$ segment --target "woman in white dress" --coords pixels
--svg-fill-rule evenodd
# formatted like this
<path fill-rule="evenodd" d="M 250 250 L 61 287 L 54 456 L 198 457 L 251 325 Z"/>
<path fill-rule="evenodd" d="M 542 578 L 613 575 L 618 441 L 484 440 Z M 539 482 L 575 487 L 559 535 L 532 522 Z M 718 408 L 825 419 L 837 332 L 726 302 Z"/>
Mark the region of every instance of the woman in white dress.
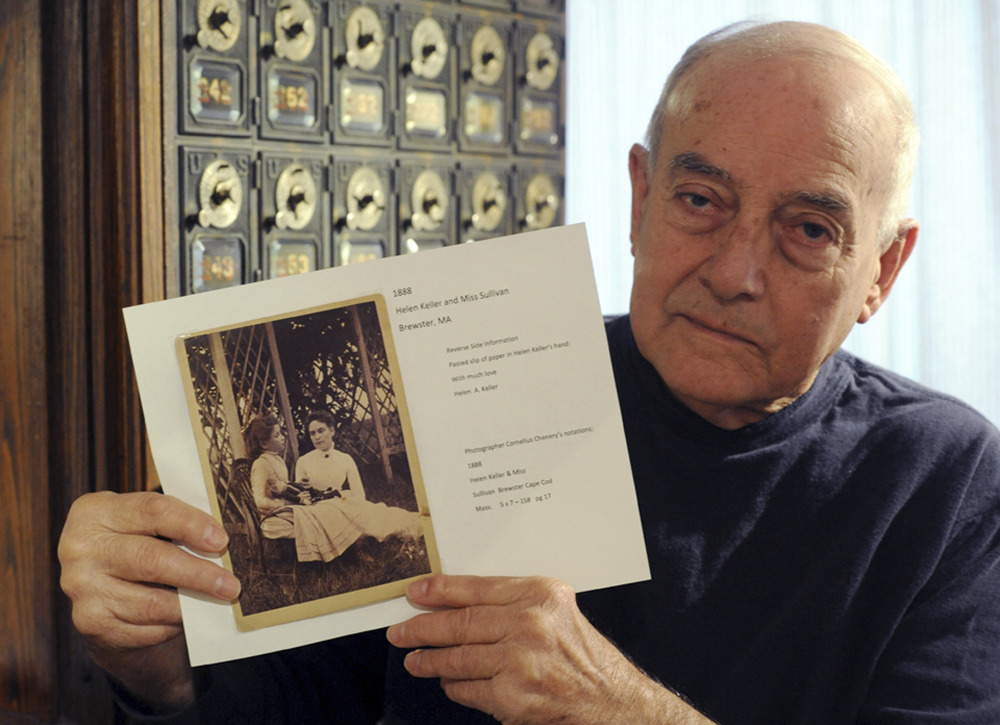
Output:
<path fill-rule="evenodd" d="M 289 477 L 287 467 L 281 455 L 285 445 L 285 439 L 275 417 L 271 415 L 255 418 L 246 429 L 246 441 L 251 462 L 251 488 L 255 504 L 262 518 L 261 523 L 262 533 L 269 538 L 292 538 L 293 513 L 287 498 Z"/>
<path fill-rule="evenodd" d="M 251 484 L 255 502 L 262 516 L 261 531 L 268 538 L 295 538 L 299 561 L 332 561 L 363 535 L 372 536 L 381 541 L 393 534 L 416 540 L 423 534 L 420 513 L 367 501 L 356 465 L 350 455 L 334 450 L 332 444 L 333 433 L 330 422 L 317 423 L 311 414 L 308 428 L 316 449 L 300 457 L 297 466 L 298 478 L 306 485 L 290 484 L 287 467 L 279 454 L 284 450 L 285 439 L 275 418 L 267 416 L 253 420 L 247 430 L 247 442 L 253 462 L 251 470 Z M 332 421 L 332 415 L 324 411 L 318 414 L 324 421 Z"/>

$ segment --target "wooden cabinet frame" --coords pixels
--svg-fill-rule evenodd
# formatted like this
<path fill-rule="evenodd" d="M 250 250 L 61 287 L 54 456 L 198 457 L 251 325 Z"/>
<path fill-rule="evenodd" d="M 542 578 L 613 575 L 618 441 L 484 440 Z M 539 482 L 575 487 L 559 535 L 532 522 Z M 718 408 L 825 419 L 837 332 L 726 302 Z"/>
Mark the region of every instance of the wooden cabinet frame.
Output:
<path fill-rule="evenodd" d="M 92 664 L 72 626 L 68 601 L 60 592 L 56 546 L 70 503 L 83 493 L 102 490 L 127 491 L 142 488 L 152 476 L 120 308 L 164 296 L 162 183 L 162 98 L 160 94 L 160 0 L 3 0 L 0 4 L 0 462 L 0 483 L 4 496 L 0 527 L 4 534 L 0 669 L 0 723 L 113 723 L 115 718 L 104 677 Z"/>

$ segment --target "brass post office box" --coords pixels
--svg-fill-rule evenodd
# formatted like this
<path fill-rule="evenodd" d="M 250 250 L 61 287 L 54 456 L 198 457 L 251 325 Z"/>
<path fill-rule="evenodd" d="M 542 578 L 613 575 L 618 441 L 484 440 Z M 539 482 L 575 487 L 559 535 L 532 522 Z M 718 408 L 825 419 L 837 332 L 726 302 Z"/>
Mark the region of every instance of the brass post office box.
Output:
<path fill-rule="evenodd" d="M 381 257 L 439 248 L 564 223 L 565 0 L 164 0 L 162 29 L 164 99 L 164 204 L 169 224 L 164 237 L 167 295 L 197 293 Z"/>

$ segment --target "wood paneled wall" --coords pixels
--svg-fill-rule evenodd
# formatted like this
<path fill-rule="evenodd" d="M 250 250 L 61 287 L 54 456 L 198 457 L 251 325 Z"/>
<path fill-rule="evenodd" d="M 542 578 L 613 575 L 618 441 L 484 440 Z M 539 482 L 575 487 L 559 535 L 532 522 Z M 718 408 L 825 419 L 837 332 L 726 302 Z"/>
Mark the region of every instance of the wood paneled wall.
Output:
<path fill-rule="evenodd" d="M 41 105 L 42 63 L 40 48 L 41 20 L 38 7 L 21 0 L 0 2 L 0 422 L 0 478 L 4 505 L 0 506 L 0 531 L 5 546 L 0 581 L 0 699 L 15 712 L 44 718 L 52 718 L 51 694 L 55 685 L 51 543 L 47 522 L 51 519 L 48 501 L 46 365 L 43 194 Z"/>
<path fill-rule="evenodd" d="M 70 622 L 68 603 L 59 590 L 55 547 L 70 503 L 84 492 L 107 489 L 122 491 L 140 488 L 147 475 L 142 424 L 120 309 L 141 301 L 144 278 L 155 278 L 162 258 L 142 254 L 142 229 L 161 224 L 159 208 L 144 209 L 141 164 L 140 41 L 159 5 L 149 0 L 0 0 L 0 491 L 4 497 L 0 513 L 0 722 L 113 723 L 114 717 L 103 676 L 92 666 Z M 146 124 L 156 123 L 157 98 Z"/>

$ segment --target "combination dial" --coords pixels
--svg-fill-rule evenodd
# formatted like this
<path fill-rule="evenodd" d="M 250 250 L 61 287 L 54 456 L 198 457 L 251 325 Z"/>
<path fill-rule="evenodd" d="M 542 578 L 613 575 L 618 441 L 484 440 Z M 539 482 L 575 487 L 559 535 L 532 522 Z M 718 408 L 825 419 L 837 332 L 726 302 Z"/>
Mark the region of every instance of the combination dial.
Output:
<path fill-rule="evenodd" d="M 479 231 L 491 232 L 497 229 L 501 222 L 507 206 L 507 195 L 499 178 L 493 172 L 484 172 L 478 176 L 474 184 L 472 194 L 472 205 L 473 213 L 471 219 L 472 226 Z"/>
<path fill-rule="evenodd" d="M 200 208 L 197 220 L 202 227 L 228 228 L 237 219 L 242 205 L 242 183 L 238 172 L 228 160 L 217 159 L 207 166 L 201 177 L 199 185 L 199 196 Z"/>
<path fill-rule="evenodd" d="M 550 36 L 544 33 L 538 33 L 529 41 L 526 52 L 527 67 L 526 80 L 529 86 L 544 91 L 551 87 L 557 76 L 560 60 Z"/>
<path fill-rule="evenodd" d="M 201 48 L 224 52 L 232 48 L 240 36 L 242 21 L 242 17 L 237 0 L 199 0 L 197 11 L 198 26 L 197 41 Z"/>
<path fill-rule="evenodd" d="M 441 226 L 447 212 L 448 204 L 448 193 L 444 182 L 439 174 L 432 170 L 425 170 L 419 174 L 414 183 L 411 196 L 411 223 L 416 230 L 423 231 L 433 231 Z"/>
<path fill-rule="evenodd" d="M 386 195 L 382 181 L 377 172 L 369 167 L 359 167 L 352 175 L 348 183 L 347 192 L 347 207 L 346 224 L 349 229 L 367 231 L 372 229 L 379 223 L 386 205 Z"/>
<path fill-rule="evenodd" d="M 358 6 L 348 17 L 346 23 L 346 41 L 347 45 L 346 60 L 350 67 L 368 71 L 373 70 L 379 63 L 385 48 L 385 34 L 380 20 L 376 12 L 367 6 Z"/>
<path fill-rule="evenodd" d="M 474 79 L 485 85 L 494 85 L 501 77 L 503 73 L 506 53 L 503 42 L 499 34 L 492 26 L 484 25 L 477 30 L 473 37 L 470 50 L 472 62 L 471 74 Z"/>
<path fill-rule="evenodd" d="M 275 15 L 275 36 L 274 51 L 277 56 L 292 61 L 301 61 L 307 58 L 313 50 L 316 38 L 316 24 L 313 12 L 306 0 L 282 0 Z"/>
<path fill-rule="evenodd" d="M 559 206 L 559 197 L 554 184 L 550 176 L 546 174 L 537 174 L 531 180 L 526 188 L 525 199 L 527 210 L 525 221 L 525 226 L 532 230 L 548 228 L 554 223 Z"/>
<path fill-rule="evenodd" d="M 412 59 L 410 64 L 412 70 L 416 75 L 429 79 L 434 79 L 441 73 L 447 60 L 448 52 L 448 43 L 443 30 L 436 19 L 429 17 L 425 17 L 416 24 L 411 37 L 411 47 Z"/>
<path fill-rule="evenodd" d="M 302 165 L 292 164 L 285 168 L 279 177 L 276 187 L 276 202 L 278 210 L 275 217 L 275 225 L 281 229 L 301 230 L 308 225 L 315 213 L 317 198 L 315 182 L 310 172 Z"/>

